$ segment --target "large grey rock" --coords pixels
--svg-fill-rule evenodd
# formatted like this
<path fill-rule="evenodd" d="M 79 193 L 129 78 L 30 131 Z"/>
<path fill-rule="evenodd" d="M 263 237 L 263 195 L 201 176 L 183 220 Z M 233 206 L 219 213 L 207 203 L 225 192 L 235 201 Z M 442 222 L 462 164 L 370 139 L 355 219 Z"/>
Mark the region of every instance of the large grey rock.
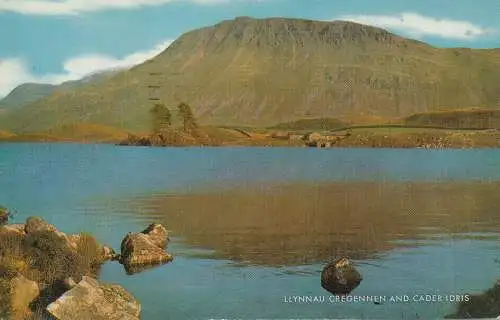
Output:
<path fill-rule="evenodd" d="M 321 277 L 321 286 L 326 290 L 333 294 L 340 295 L 348 294 L 358 286 L 362 280 L 362 276 L 355 268 L 351 263 L 348 258 L 341 258 L 341 259 L 331 262 L 325 266 L 322 272 Z"/>
<path fill-rule="evenodd" d="M 135 320 L 140 319 L 141 306 L 134 297 L 119 285 L 102 285 L 96 280 L 92 278 L 84 276 L 80 282 L 70 290 L 65 293 L 58 299 L 47 307 L 47 311 L 58 320 Z"/>
<path fill-rule="evenodd" d="M 121 252 L 120 263 L 124 264 L 126 267 L 130 267 L 144 265 L 157 265 L 170 262 L 173 258 L 170 254 L 160 247 L 156 245 L 155 241 L 153 240 L 147 235 L 143 233 L 128 233 L 121 243 Z"/>

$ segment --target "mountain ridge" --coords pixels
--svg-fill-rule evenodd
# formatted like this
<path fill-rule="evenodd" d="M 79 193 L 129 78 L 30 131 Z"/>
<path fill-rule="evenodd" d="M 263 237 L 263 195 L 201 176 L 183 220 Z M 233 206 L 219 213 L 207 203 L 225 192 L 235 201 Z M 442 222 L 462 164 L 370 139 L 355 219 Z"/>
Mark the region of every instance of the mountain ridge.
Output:
<path fill-rule="evenodd" d="M 129 130 L 146 130 L 149 124 L 150 98 L 154 95 L 168 106 L 174 106 L 183 101 L 191 105 L 196 116 L 203 124 L 265 126 L 307 118 L 334 118 L 354 121 L 358 117 L 394 118 L 424 112 L 478 107 L 487 108 L 500 107 L 500 49 L 437 48 L 417 40 L 407 39 L 380 28 L 344 21 L 327 22 L 302 19 L 279 18 L 257 19 L 246 17 L 238 17 L 214 25 L 186 32 L 177 39 L 164 51 L 146 62 L 119 73 L 99 84 L 87 84 L 66 92 L 56 92 L 0 119 L 0 126 L 13 131 L 35 131 L 70 121 L 82 121 L 114 126 Z M 160 87 L 155 94 L 147 86 L 152 84 Z"/>
<path fill-rule="evenodd" d="M 96 81 L 100 81 L 105 79 L 120 71 L 117 69 L 108 69 L 106 70 L 96 71 L 79 79 L 66 81 L 59 84 L 52 84 L 40 82 L 29 82 L 23 83 L 17 86 L 7 94 L 4 98 L 0 99 L 0 109 L 4 109 L 4 111 L 20 108 L 28 104 L 48 96 L 58 90 L 63 90 L 72 89 L 84 84 Z"/>

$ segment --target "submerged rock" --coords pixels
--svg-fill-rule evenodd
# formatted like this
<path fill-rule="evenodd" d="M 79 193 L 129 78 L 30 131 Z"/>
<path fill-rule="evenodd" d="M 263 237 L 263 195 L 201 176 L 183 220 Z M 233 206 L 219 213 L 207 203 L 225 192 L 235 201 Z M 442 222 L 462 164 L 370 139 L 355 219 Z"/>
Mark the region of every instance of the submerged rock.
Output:
<path fill-rule="evenodd" d="M 348 294 L 358 286 L 362 280 L 362 276 L 355 268 L 351 263 L 348 258 L 342 258 L 338 260 L 330 263 L 325 266 L 322 272 L 321 277 L 321 286 L 326 290 L 333 294 L 340 295 Z"/>
<path fill-rule="evenodd" d="M 121 263 L 130 268 L 142 265 L 158 265 L 170 262 L 174 259 L 170 254 L 160 247 L 156 245 L 154 240 L 153 240 L 147 235 L 143 233 L 128 233 L 121 243 L 121 252 L 120 263 Z"/>
<path fill-rule="evenodd" d="M 102 285 L 96 280 L 85 275 L 79 283 L 48 306 L 46 310 L 58 320 L 85 320 L 89 319 L 98 320 L 135 320 L 140 319 L 141 306 L 134 297 L 119 285 Z"/>

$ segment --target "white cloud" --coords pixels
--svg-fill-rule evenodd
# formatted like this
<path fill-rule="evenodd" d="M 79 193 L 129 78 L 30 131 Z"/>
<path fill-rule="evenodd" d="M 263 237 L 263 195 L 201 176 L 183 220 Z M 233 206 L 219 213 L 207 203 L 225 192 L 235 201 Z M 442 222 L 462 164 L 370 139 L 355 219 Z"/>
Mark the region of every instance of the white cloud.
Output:
<path fill-rule="evenodd" d="M 27 69 L 23 61 L 19 59 L 6 59 L 4 60 L 0 60 L 0 98 L 6 95 L 14 88 L 21 83 L 30 82 L 32 78 Z"/>
<path fill-rule="evenodd" d="M 495 31 L 472 23 L 468 21 L 445 19 L 441 19 L 425 16 L 415 13 L 402 13 L 394 15 L 346 15 L 338 17 L 336 20 L 345 20 L 379 27 L 401 32 L 413 37 L 418 38 L 425 36 L 434 36 L 444 38 L 460 40 L 470 40 L 490 34 Z"/>
<path fill-rule="evenodd" d="M 98 54 L 86 54 L 71 58 L 65 61 L 63 65 L 64 72 L 57 74 L 35 75 L 31 73 L 26 61 L 16 58 L 4 59 L 0 59 L 0 98 L 5 96 L 18 85 L 28 82 L 56 84 L 71 80 L 77 80 L 93 73 L 110 69 L 119 69 L 128 68 L 141 63 L 157 55 L 167 48 L 172 41 L 168 40 L 161 43 L 149 50 L 141 51 L 130 54 L 122 58 L 116 58 L 108 55 Z"/>
<path fill-rule="evenodd" d="M 156 6 L 173 2 L 189 2 L 206 5 L 240 1 L 252 1 L 252 0 L 56 0 L 0 0 L 0 12 L 5 11 L 14 12 L 29 15 L 73 15 L 88 12 L 114 9 L 117 10 L 122 10 L 138 8 L 148 6 Z M 264 0 L 253 0 L 259 2 Z"/>

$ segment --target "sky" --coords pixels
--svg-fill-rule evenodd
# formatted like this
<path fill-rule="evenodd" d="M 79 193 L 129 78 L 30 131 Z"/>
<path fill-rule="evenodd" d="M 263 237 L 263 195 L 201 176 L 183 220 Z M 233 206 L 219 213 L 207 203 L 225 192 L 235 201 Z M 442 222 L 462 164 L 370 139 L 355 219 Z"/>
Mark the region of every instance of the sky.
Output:
<path fill-rule="evenodd" d="M 95 72 L 112 68 L 125 68 L 141 63 L 165 50 L 171 42 L 185 32 L 239 16 L 248 16 L 258 18 L 275 17 L 304 18 L 318 20 L 348 20 L 381 27 L 399 35 L 420 40 L 439 47 L 500 48 L 500 0 L 351 0 L 347 1 L 333 0 L 59 0 L 0 0 L 0 99 L 21 83 L 34 82 L 58 84 L 65 81 L 78 79 Z"/>

